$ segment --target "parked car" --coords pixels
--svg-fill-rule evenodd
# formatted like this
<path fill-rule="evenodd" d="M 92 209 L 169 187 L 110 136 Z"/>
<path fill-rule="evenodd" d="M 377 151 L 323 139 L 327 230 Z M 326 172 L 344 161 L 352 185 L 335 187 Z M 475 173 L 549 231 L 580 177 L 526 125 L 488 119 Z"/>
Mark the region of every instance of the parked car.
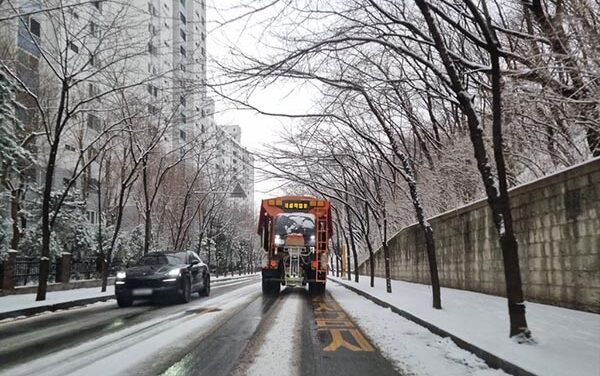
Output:
<path fill-rule="evenodd" d="M 208 296 L 210 292 L 210 275 L 207 265 L 202 262 L 200 258 L 194 251 L 172 253 L 164 252 L 152 252 L 142 257 L 132 266 L 123 271 L 117 273 L 115 284 L 115 293 L 118 305 L 122 307 L 131 306 L 136 299 L 166 298 L 175 297 L 180 303 L 186 303 L 190 301 L 192 293 L 198 292 L 200 296 Z"/>

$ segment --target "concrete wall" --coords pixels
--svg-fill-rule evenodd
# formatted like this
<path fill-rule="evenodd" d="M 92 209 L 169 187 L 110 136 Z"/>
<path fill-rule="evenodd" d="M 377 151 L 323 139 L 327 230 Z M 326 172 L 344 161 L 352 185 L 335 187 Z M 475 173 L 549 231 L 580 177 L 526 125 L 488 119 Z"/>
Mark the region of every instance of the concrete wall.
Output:
<path fill-rule="evenodd" d="M 519 253 L 524 292 L 527 300 L 595 312 L 600 312 L 600 157 L 588 162 L 528 184 L 510 190 L 516 236 L 519 244 Z M 502 257 L 487 201 L 481 200 L 430 219 L 434 231 L 440 278 L 442 286 L 505 296 L 505 289 Z M 390 240 L 392 278 L 407 281 L 430 284 L 428 265 L 423 237 L 416 224 L 403 229 Z M 377 276 L 384 277 L 384 266 L 383 253 L 381 249 L 376 254 L 375 266 Z M 360 266 L 361 274 L 369 274 L 369 259 Z"/>

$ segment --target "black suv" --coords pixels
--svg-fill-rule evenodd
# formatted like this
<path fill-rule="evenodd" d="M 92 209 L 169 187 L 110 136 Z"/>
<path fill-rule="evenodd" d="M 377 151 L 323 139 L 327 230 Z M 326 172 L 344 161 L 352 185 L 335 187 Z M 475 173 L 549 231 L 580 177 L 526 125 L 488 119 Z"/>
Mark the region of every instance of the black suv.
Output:
<path fill-rule="evenodd" d="M 115 293 L 118 305 L 122 307 L 130 307 L 135 299 L 146 299 L 175 296 L 182 304 L 190 301 L 192 292 L 198 292 L 200 296 L 208 296 L 210 292 L 210 277 L 208 266 L 202 262 L 200 258 L 194 251 L 173 253 L 163 252 L 152 252 L 140 258 L 135 264 L 124 271 L 118 272 L 115 284 Z"/>

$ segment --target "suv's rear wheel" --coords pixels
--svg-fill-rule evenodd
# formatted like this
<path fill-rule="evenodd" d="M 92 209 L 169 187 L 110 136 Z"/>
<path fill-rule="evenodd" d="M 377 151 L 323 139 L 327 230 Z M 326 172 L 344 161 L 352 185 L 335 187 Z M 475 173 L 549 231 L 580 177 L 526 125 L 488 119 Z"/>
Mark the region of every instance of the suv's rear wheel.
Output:
<path fill-rule="evenodd" d="M 210 295 L 210 277 L 207 273 L 206 277 L 205 275 L 204 288 L 198 292 L 201 297 L 206 297 Z"/>

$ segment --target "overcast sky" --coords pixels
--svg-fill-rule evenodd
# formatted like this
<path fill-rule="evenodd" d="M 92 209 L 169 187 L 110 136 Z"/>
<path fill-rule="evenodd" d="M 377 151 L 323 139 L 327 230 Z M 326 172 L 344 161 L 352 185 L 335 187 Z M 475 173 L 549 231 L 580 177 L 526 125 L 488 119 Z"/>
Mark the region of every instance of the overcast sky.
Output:
<path fill-rule="evenodd" d="M 265 40 L 264 27 L 260 25 L 262 18 L 270 16 L 270 10 L 254 16 L 250 19 L 246 18 L 219 27 L 219 22 L 226 20 L 231 20 L 240 15 L 240 9 L 235 9 L 240 0 L 212 0 L 207 2 L 207 22 L 208 35 L 207 40 L 209 81 L 220 73 L 214 61 L 225 63 L 231 61 L 231 47 L 235 46 L 252 55 L 256 54 L 265 46 L 258 46 L 257 39 Z M 235 109 L 233 105 L 212 93 L 216 103 L 216 122 L 221 125 L 236 124 L 242 128 L 242 144 L 253 152 L 264 150 L 264 145 L 276 142 L 278 132 L 284 127 L 292 124 L 290 119 L 262 115 L 253 111 Z M 251 101 L 252 105 L 264 111 L 271 112 L 293 114 L 306 113 L 310 110 L 314 95 L 307 86 L 287 85 L 283 84 L 256 91 L 252 94 Z M 267 196 L 271 196 L 281 193 L 273 190 L 278 186 L 274 181 L 261 181 L 260 173 L 256 171 L 255 197 L 257 201 Z"/>

